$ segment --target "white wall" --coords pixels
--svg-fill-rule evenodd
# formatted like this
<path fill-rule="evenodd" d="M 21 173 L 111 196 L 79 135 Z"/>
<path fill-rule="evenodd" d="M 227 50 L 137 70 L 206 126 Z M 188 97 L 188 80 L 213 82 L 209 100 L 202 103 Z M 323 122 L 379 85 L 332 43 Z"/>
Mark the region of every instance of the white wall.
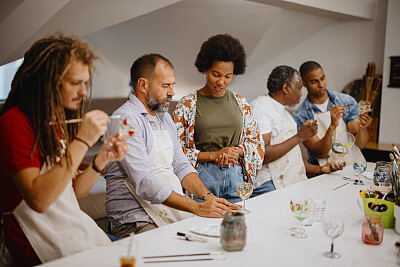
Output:
<path fill-rule="evenodd" d="M 396 0 L 389 0 L 388 2 L 386 30 L 386 36 L 384 60 L 384 74 L 382 83 L 383 87 L 380 129 L 379 142 L 384 143 L 400 143 L 400 88 L 391 88 L 387 87 L 390 77 L 390 56 L 400 56 L 400 1 Z"/>
<path fill-rule="evenodd" d="M 389 76 L 389 57 L 400 54 L 399 47 L 400 5 L 398 0 L 236 0 L 58 0 L 53 3 L 48 14 L 31 21 L 27 21 L 44 10 L 37 1 L 18 0 L 15 5 L 9 0 L 0 2 L 0 27 L 2 40 L 6 40 L 10 49 L 1 49 L 0 54 L 3 63 L 21 57 L 28 47 L 37 39 L 53 32 L 58 28 L 66 26 L 81 35 L 101 51 L 105 64 L 98 64 L 99 75 L 94 77 L 94 97 L 102 98 L 111 97 L 126 97 L 129 93 L 129 69 L 133 61 L 143 53 L 158 52 L 169 58 L 175 64 L 176 84 L 176 99 L 203 86 L 205 77 L 197 72 L 193 64 L 201 44 L 211 35 L 227 32 L 239 38 L 245 46 L 248 57 L 248 66 L 246 74 L 234 78 L 230 88 L 246 97 L 249 101 L 266 92 L 265 83 L 270 72 L 275 66 L 285 64 L 297 68 L 306 60 L 315 60 L 323 65 L 328 81 L 328 88 L 340 90 L 353 80 L 361 78 L 369 61 L 375 61 L 377 65 L 377 74 L 384 74 L 383 81 L 382 113 L 380 135 L 380 142 L 396 142 L 399 128 L 399 88 L 387 88 Z M 9 23 L 24 11 L 20 19 L 31 26 L 12 30 L 8 25 L 15 27 L 22 23 Z M 25 40 L 20 45 L 12 43 L 21 39 L 21 31 Z M 35 3 L 37 7 L 29 10 L 26 7 Z M 374 4 L 376 13 L 375 19 L 370 19 L 374 10 Z M 36 24 L 36 30 L 26 31 Z"/>
<path fill-rule="evenodd" d="M 124 77 L 124 84 L 129 84 L 129 69 L 134 60 L 144 54 L 154 52 L 160 53 L 172 61 L 175 67 L 175 73 L 176 83 L 175 87 L 176 95 L 175 99 L 179 99 L 186 94 L 200 88 L 204 85 L 204 77 L 196 71 L 194 64 L 195 58 L 203 42 L 213 35 L 227 32 L 239 38 L 244 44 L 249 55 L 258 45 L 265 32 L 279 14 L 280 8 L 257 3 L 238 0 L 193 0 L 189 1 L 183 1 L 167 7 L 87 35 L 84 37 L 102 52 L 104 58 L 113 64 L 109 69 L 113 69 L 113 73 L 119 72 L 119 76 Z M 109 80 L 114 78 L 110 76 L 108 72 L 100 72 L 99 78 L 94 81 L 95 88 L 94 97 L 125 96 L 125 90 L 115 85 L 106 87 L 102 84 L 113 85 Z"/>
<path fill-rule="evenodd" d="M 106 59 L 113 66 L 107 66 L 108 71 L 101 71 L 100 76 L 95 79 L 95 97 L 126 96 L 126 87 L 111 81 L 121 77 L 124 85 L 129 84 L 129 69 L 134 59 L 145 53 L 158 52 L 170 59 L 175 66 L 176 86 L 176 99 L 180 99 L 183 95 L 204 86 L 204 77 L 197 72 L 193 64 L 202 42 L 214 34 L 227 32 L 239 38 L 246 47 L 248 58 L 248 67 L 245 75 L 235 77 L 230 88 L 246 97 L 249 101 L 266 92 L 266 79 L 275 66 L 285 64 L 297 68 L 306 60 L 315 60 L 322 64 L 327 75 L 329 88 L 341 91 L 343 87 L 353 80 L 361 78 L 369 61 L 375 61 L 377 65 L 377 73 L 382 73 L 386 7 L 386 0 L 379 1 L 376 20 L 340 20 L 297 11 L 291 11 L 268 5 L 253 2 L 236 0 L 203 0 L 199 1 L 183 1 L 148 14 L 104 29 L 85 36 L 92 44 L 100 49 Z"/>
<path fill-rule="evenodd" d="M 348 83 L 361 78 L 365 71 L 368 62 L 375 61 L 377 65 L 376 74 L 382 74 L 386 4 L 378 8 L 377 20 L 373 21 L 343 21 L 330 19 L 297 12 L 282 11 L 281 21 L 291 21 L 291 26 L 287 26 L 280 32 L 268 34 L 260 44 L 260 47 L 267 47 L 258 49 L 256 53 L 251 56 L 253 60 L 248 63 L 253 63 L 256 59 L 263 64 L 253 68 L 249 65 L 250 72 L 245 77 L 233 85 L 240 88 L 250 84 L 255 85 L 246 92 L 246 97 L 250 100 L 259 95 L 266 92 L 266 80 L 273 68 L 278 65 L 288 65 L 298 69 L 302 63 L 308 60 L 318 61 L 323 66 L 327 79 L 327 88 L 341 91 Z M 281 41 L 281 47 L 273 49 L 274 53 L 270 53 L 267 57 L 264 51 L 270 51 L 269 45 L 282 31 L 292 37 L 287 37 Z M 308 93 L 303 87 L 303 99 Z M 280 21 L 275 21 L 280 25 L 276 28 L 282 28 Z M 262 56 L 264 60 L 259 60 Z"/>

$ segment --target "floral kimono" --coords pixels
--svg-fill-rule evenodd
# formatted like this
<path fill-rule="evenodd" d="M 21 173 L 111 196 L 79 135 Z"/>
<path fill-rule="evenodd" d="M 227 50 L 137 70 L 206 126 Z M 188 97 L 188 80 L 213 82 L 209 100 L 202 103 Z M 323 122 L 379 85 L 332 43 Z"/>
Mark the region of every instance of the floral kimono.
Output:
<path fill-rule="evenodd" d="M 262 165 L 264 156 L 264 143 L 254 116 L 246 99 L 238 94 L 234 93 L 236 99 L 241 110 L 243 118 L 243 127 L 239 143 L 239 147 L 243 149 L 244 153 L 244 164 L 247 171 L 253 182 Z M 197 91 L 182 98 L 177 105 L 174 114 L 174 119 L 177 129 L 178 138 L 181 142 L 183 150 L 186 155 L 193 166 L 196 166 L 198 154 L 202 151 L 197 150 L 195 146 L 194 135 L 197 95 Z"/>

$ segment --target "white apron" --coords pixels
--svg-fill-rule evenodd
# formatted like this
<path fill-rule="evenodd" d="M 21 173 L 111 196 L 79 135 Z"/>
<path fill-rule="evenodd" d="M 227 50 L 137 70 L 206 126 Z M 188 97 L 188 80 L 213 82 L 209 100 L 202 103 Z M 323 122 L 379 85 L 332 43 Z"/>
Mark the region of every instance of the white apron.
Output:
<path fill-rule="evenodd" d="M 308 179 L 306 175 L 306 172 L 301 152 L 299 145 L 297 145 L 283 156 L 277 160 L 267 164 L 275 187 L 277 189 L 297 183 Z M 282 125 L 282 128 L 277 137 L 271 139 L 271 145 L 279 144 L 283 142 L 297 134 L 297 124 L 289 113 L 285 110 L 281 121 Z"/>
<path fill-rule="evenodd" d="M 90 249 L 95 247 L 109 244 L 111 241 L 107 236 L 87 214 L 80 210 L 72 185 L 72 181 L 70 181 L 62 193 L 50 206 L 44 213 L 39 213 L 30 208 L 26 202 L 22 200 L 12 213 L 14 215 L 37 255 L 43 263 Z M 41 171 L 41 175 L 48 170 L 44 165 Z"/>
<path fill-rule="evenodd" d="M 318 125 L 318 130 L 317 135 L 321 140 L 325 135 L 325 134 L 331 123 L 331 118 L 330 111 L 326 111 L 326 112 L 317 113 L 317 114 L 313 112 L 314 117 L 317 121 Z M 360 149 L 354 144 L 353 145 L 353 146 L 345 157 L 345 161 L 348 163 L 352 164 L 355 158 L 361 158 L 365 160 Z M 342 131 L 346 132 L 348 131 L 347 126 L 343 120 L 344 119 L 340 118 L 339 123 L 336 129 L 336 131 Z M 332 150 L 330 150 L 327 157 L 325 158 L 317 158 L 318 162 L 320 166 L 324 166 L 328 161 L 328 159 L 332 154 Z"/>
<path fill-rule="evenodd" d="M 152 170 L 161 180 L 170 185 L 175 192 L 181 195 L 184 195 L 180 181 L 173 171 L 173 166 L 172 166 L 174 154 L 174 149 L 172 141 L 166 129 L 158 131 L 153 131 L 153 146 L 149 156 L 150 161 L 152 164 Z M 168 207 L 168 206 L 161 204 L 152 204 L 148 201 L 144 200 L 137 195 L 133 186 L 128 177 L 123 181 L 127 187 L 144 209 L 158 227 L 173 223 L 193 216 L 193 214 Z"/>

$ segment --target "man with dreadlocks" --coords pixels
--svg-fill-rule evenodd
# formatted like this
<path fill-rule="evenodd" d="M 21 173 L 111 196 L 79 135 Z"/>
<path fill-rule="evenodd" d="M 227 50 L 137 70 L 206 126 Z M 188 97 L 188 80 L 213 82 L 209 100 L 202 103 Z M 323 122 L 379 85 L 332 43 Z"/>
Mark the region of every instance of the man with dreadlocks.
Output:
<path fill-rule="evenodd" d="M 91 87 L 93 63 L 98 58 L 87 43 L 82 42 L 76 36 L 67 36 L 60 33 L 39 40 L 25 53 L 24 60 L 14 77 L 9 95 L 0 112 L 0 171 L 2 175 L 0 181 L 0 207 L 3 212 L 5 244 L 13 259 L 14 266 L 31 266 L 76 253 L 96 246 L 108 244 L 110 241 L 105 233 L 97 226 L 93 220 L 79 209 L 77 200 L 85 196 L 95 182 L 98 176 L 110 161 L 122 160 L 127 151 L 126 139 L 114 134 L 108 141 L 114 144 L 111 149 L 104 144 L 90 166 L 78 175 L 77 170 L 85 154 L 106 130 L 109 120 L 107 114 L 99 110 L 92 111 L 83 115 L 83 104 L 82 99 L 91 96 Z M 82 122 L 66 124 L 67 119 L 82 118 Z"/>

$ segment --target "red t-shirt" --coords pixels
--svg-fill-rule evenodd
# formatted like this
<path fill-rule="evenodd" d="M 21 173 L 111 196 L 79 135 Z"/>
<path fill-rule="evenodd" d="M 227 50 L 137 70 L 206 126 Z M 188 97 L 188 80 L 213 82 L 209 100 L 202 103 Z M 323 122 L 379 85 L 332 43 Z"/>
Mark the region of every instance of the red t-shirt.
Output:
<path fill-rule="evenodd" d="M 13 107 L 0 117 L 0 145 L 1 149 L 0 158 L 0 173 L 2 174 L 0 178 L 0 209 L 4 212 L 12 212 L 22 200 L 22 196 L 15 186 L 12 179 L 12 175 L 21 170 L 30 167 L 36 167 L 40 169 L 45 161 L 36 148 L 34 152 L 35 136 L 32 125 L 28 117 L 24 114 L 17 107 Z M 6 246 L 13 258 L 13 262 L 14 266 L 29 266 L 36 265 L 41 263 L 14 216 L 12 215 L 4 215 L 4 234 Z"/>

